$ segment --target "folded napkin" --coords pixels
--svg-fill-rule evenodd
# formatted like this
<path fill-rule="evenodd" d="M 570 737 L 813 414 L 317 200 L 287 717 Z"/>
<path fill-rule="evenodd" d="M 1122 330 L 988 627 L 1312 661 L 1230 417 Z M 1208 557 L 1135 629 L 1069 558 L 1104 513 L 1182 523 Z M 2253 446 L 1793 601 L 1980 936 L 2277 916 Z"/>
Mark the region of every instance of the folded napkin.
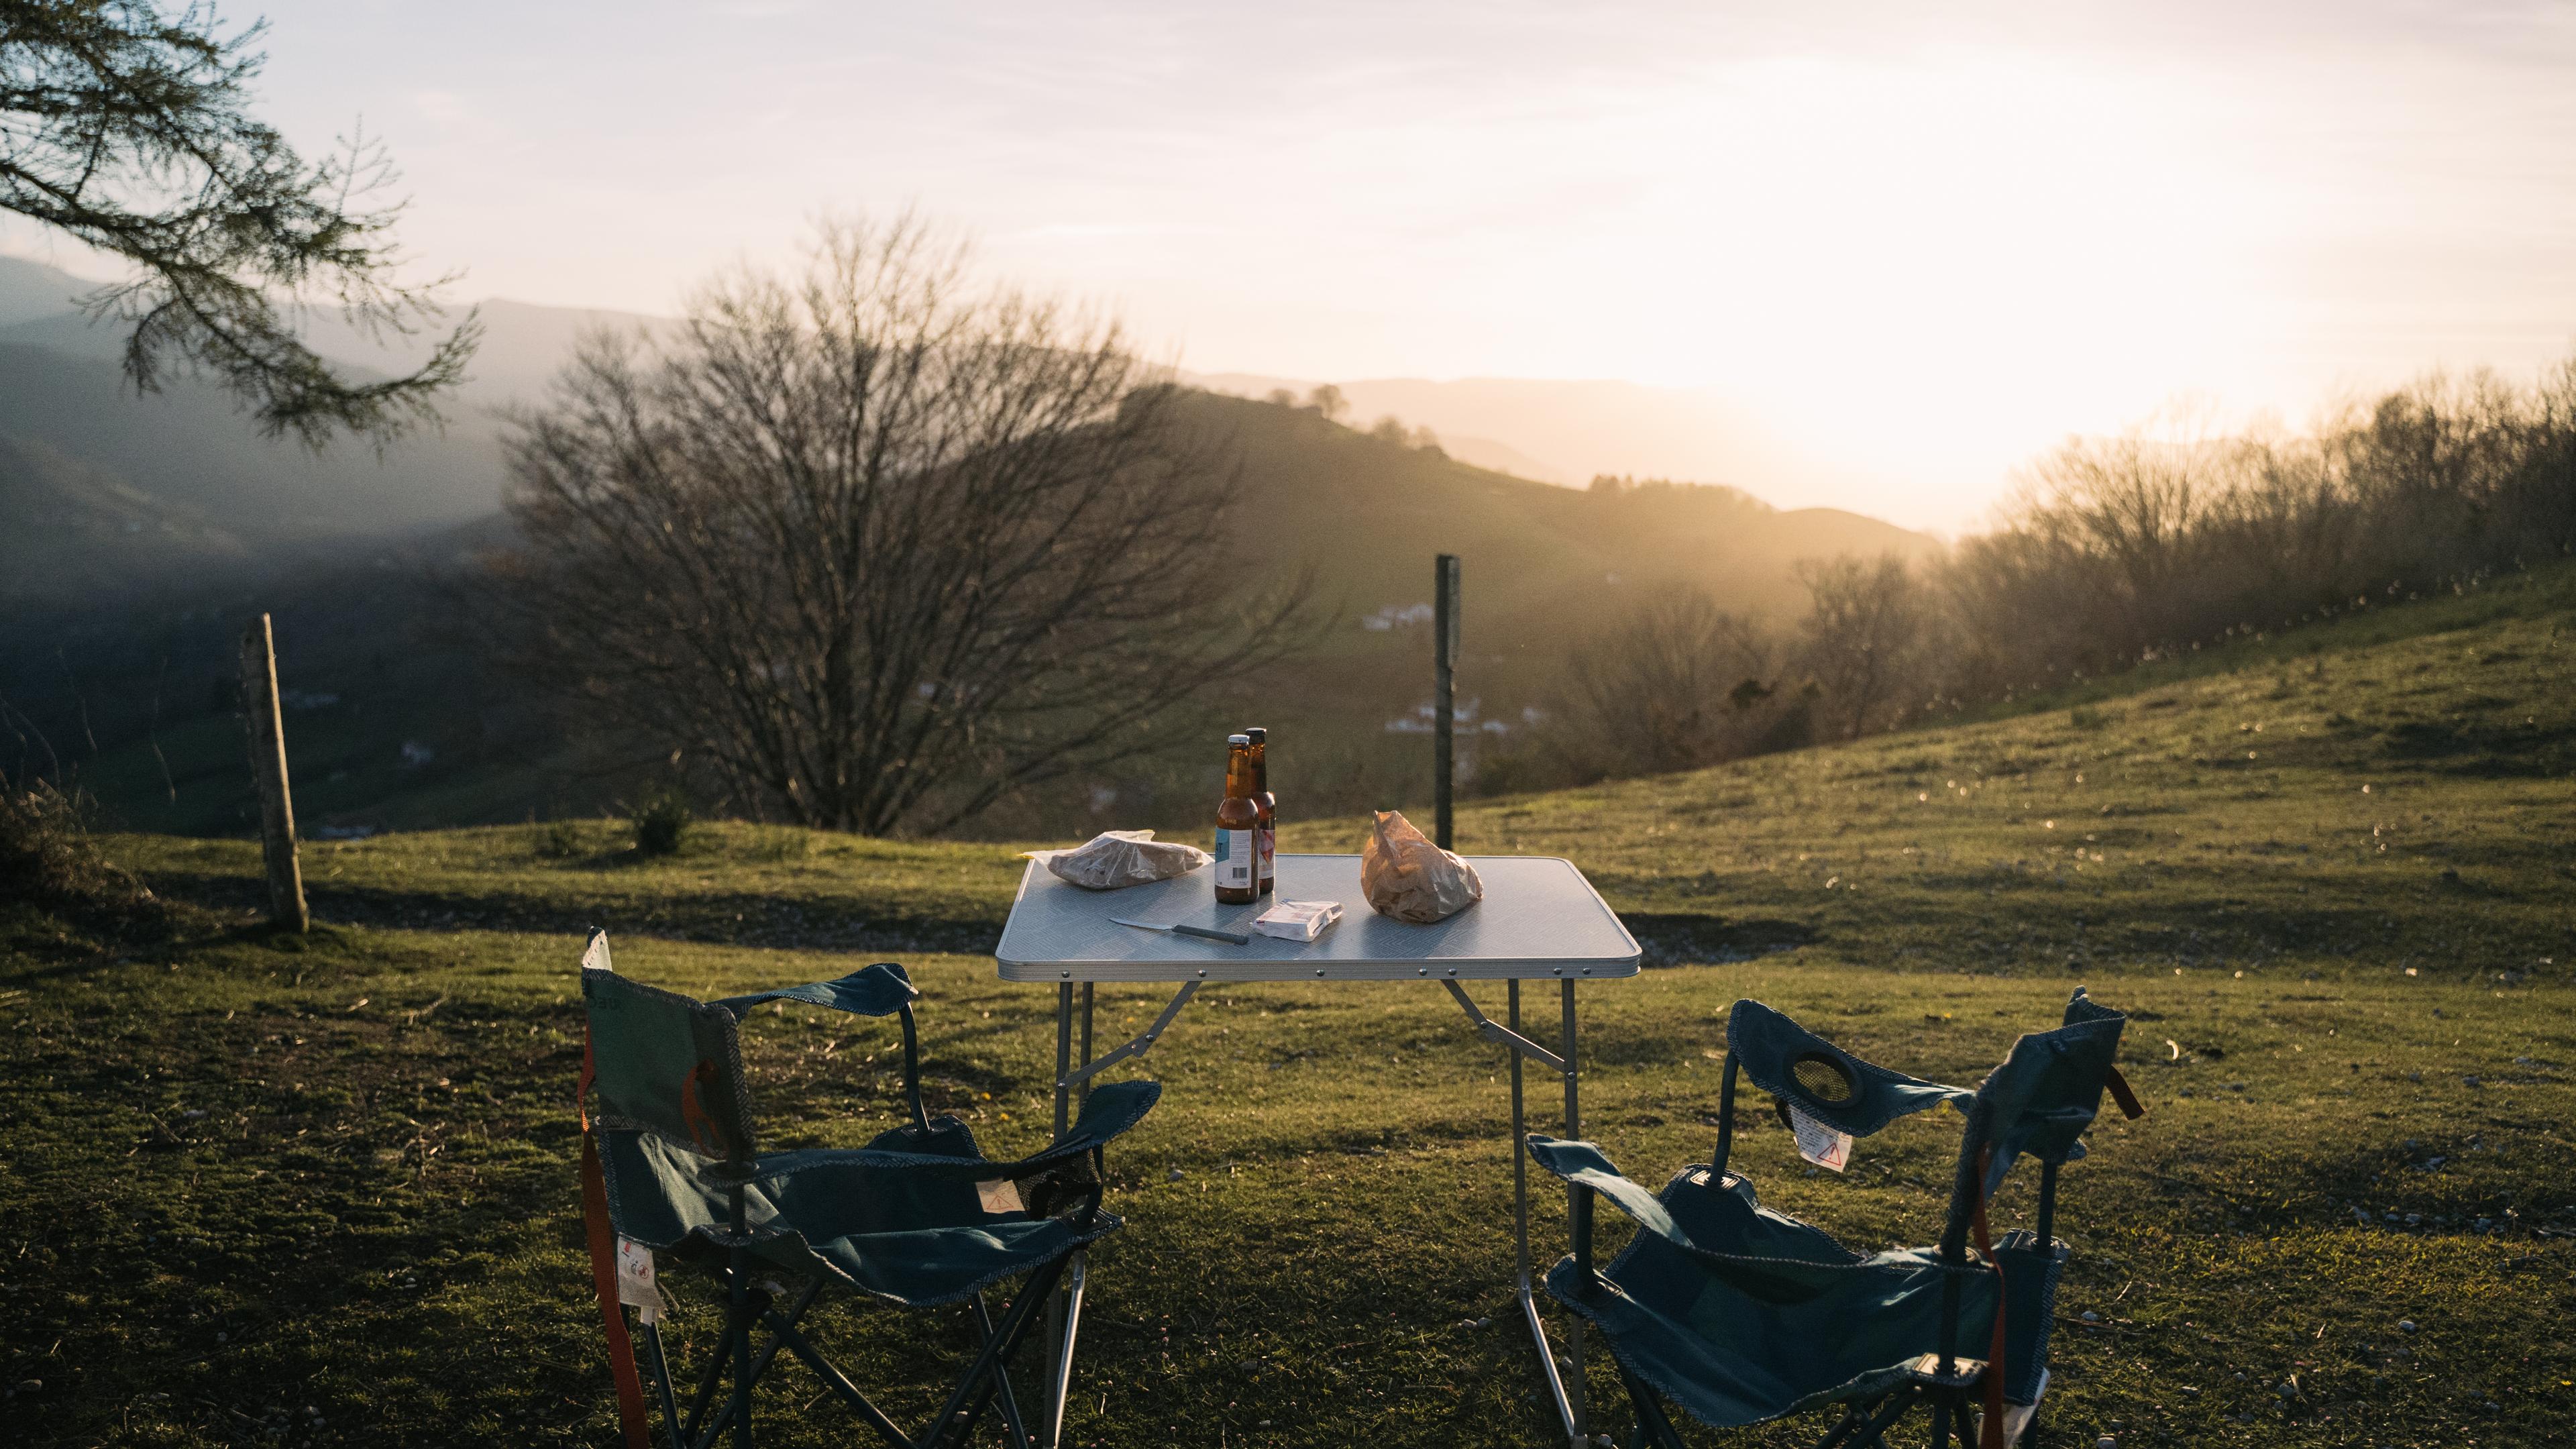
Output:
<path fill-rule="evenodd" d="M 1251 923 L 1254 930 L 1266 936 L 1304 942 L 1314 940 L 1341 917 L 1343 908 L 1338 902 L 1280 900 Z"/>

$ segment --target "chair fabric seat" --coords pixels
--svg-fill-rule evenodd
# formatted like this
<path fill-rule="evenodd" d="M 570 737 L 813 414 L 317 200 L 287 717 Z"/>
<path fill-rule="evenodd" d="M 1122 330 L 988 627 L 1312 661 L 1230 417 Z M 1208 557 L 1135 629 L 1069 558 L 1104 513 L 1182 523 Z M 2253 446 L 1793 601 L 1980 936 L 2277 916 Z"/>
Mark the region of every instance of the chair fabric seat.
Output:
<path fill-rule="evenodd" d="M 1939 1349 L 1943 1279 L 1956 1278 L 1961 1304 L 1959 1355 L 1983 1359 L 1989 1350 L 1998 1286 L 1989 1268 L 1945 1268 L 1930 1247 L 1859 1256 L 1814 1226 L 1761 1206 L 1750 1178 L 1691 1166 L 1675 1176 L 1655 1199 L 1691 1245 L 1644 1230 L 1594 1280 L 1569 1255 L 1546 1278 L 1550 1293 L 1599 1328 L 1624 1366 L 1644 1382 L 1712 1427 L 1749 1426 L 1822 1405 L 1873 1397 L 1903 1380 L 1908 1361 Z"/>
<path fill-rule="evenodd" d="M 1054 1148 L 1022 1163 L 984 1160 L 965 1124 L 943 1117 L 921 1129 L 898 1127 L 861 1149 L 813 1149 L 762 1155 L 744 1186 L 746 1247 L 760 1258 L 791 1273 L 833 1277 L 878 1298 L 909 1307 L 946 1305 L 1108 1235 L 1122 1220 L 1102 1211 L 1080 1226 L 1073 1217 L 987 1210 L 978 1182 L 1017 1181 L 1080 1168 L 1080 1153 Z M 687 1258 L 733 1246 L 728 1182 L 719 1164 L 650 1132 L 602 1130 L 602 1166 L 612 1217 L 621 1236 Z M 1095 1091 L 1069 1141 L 1075 1148 L 1116 1135 L 1145 1113 L 1157 1092 L 1151 1083 L 1121 1083 Z"/>

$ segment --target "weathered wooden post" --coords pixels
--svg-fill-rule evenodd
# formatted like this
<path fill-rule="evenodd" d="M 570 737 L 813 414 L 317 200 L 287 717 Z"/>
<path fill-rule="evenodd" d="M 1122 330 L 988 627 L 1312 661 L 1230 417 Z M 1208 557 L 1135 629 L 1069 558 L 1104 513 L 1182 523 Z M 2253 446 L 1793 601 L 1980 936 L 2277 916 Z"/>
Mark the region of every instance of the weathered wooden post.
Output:
<path fill-rule="evenodd" d="M 1454 666 L 1458 652 L 1460 561 L 1457 555 L 1441 554 L 1435 559 L 1435 672 L 1434 689 L 1435 843 L 1444 849 L 1452 847 L 1453 787 Z"/>
<path fill-rule="evenodd" d="M 301 933 L 309 930 L 309 914 L 302 889 L 288 779 L 270 616 L 264 612 L 246 630 L 241 643 L 240 667 L 250 757 L 260 805 L 263 852 L 272 923 Z"/>

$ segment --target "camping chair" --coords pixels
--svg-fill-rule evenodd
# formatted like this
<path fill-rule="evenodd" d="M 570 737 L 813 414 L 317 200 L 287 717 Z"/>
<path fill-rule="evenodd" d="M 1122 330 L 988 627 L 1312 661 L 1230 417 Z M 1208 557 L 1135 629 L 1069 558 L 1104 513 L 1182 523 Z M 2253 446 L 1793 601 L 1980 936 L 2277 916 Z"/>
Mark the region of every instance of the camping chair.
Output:
<path fill-rule="evenodd" d="M 2069 1249 L 2052 1236 L 2058 1168 L 2085 1153 L 2079 1135 L 2093 1120 L 2106 1085 L 2131 1117 L 2141 1112 L 2112 1064 L 2126 1018 L 2077 990 L 2058 1029 L 2024 1036 L 1975 1093 L 1889 1071 L 1844 1052 L 1757 1001 L 1738 1001 L 1730 1016 L 1715 1161 L 1685 1167 L 1656 1195 L 1623 1176 L 1594 1144 L 1529 1136 L 1531 1157 L 1573 1186 L 1573 1251 L 1547 1275 L 1549 1292 L 1605 1334 L 1639 1421 L 1630 1444 L 1682 1449 L 1666 1400 L 1713 1427 L 1743 1427 L 1823 1406 L 1843 1409 L 1819 1446 L 1885 1446 L 1884 1434 L 1918 1404 L 1930 1408 L 1931 1444 L 2006 1449 L 2030 1424 L 2043 1389 L 2054 1292 Z M 1937 1246 L 1858 1255 L 1813 1226 L 1759 1204 L 1751 1178 L 1729 1167 L 1738 1074 L 1771 1094 L 1807 1153 L 1822 1161 L 1902 1116 L 1951 1101 L 1967 1116 L 1944 1232 Z M 2036 1229 L 1987 1242 L 1985 1203 L 2021 1154 L 2042 1162 Z M 1593 1198 L 1605 1197 L 1644 1229 L 1604 1270 L 1594 1266 Z"/>
<path fill-rule="evenodd" d="M 598 1116 L 583 1112 L 584 1212 L 628 1449 L 652 1449 L 624 1305 L 635 1307 L 669 1449 L 705 1449 L 729 1430 L 738 1449 L 752 1442 L 752 1390 L 783 1347 L 891 1445 L 906 1449 L 965 1443 L 986 1408 L 995 1404 L 1016 1449 L 1034 1442 L 1007 1364 L 1069 1270 L 1068 1312 L 1045 1401 L 1045 1443 L 1059 1431 L 1081 1294 L 1081 1250 L 1121 1225 L 1101 1208 L 1103 1146 L 1143 1119 L 1161 1088 L 1143 1080 L 1095 1087 L 1070 1131 L 1037 1155 L 1009 1164 L 986 1161 L 963 1121 L 924 1115 L 912 1003 L 919 995 L 900 965 L 879 964 L 835 980 L 704 1003 L 618 976 L 601 933 L 583 955 L 582 986 L 589 1019 L 580 1093 L 598 1087 Z M 738 1041 L 738 1020 L 755 1005 L 788 999 L 866 1016 L 900 1015 L 908 1121 L 859 1148 L 756 1153 Z M 826 1286 L 842 1287 L 911 1310 L 963 1304 L 981 1346 L 928 1429 L 911 1438 L 818 1350 L 798 1325 Z M 675 1381 L 658 1328 L 664 1302 L 652 1277 L 652 1254 L 663 1251 L 713 1270 L 726 1295 L 723 1332 L 692 1388 Z M 1021 1281 L 996 1322 L 983 1292 L 1015 1276 Z M 730 1395 L 716 1403 L 719 1380 L 730 1377 Z"/>

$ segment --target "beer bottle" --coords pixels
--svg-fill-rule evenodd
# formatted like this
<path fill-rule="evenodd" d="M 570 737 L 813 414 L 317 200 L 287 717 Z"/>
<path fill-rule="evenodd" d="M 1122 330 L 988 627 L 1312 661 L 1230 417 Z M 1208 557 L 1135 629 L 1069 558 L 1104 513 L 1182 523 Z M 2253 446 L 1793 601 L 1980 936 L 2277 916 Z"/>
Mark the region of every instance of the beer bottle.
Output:
<path fill-rule="evenodd" d="M 1219 904 L 1251 904 L 1259 896 L 1258 806 L 1253 802 L 1254 787 L 1249 739 L 1241 733 L 1228 736 L 1229 756 L 1225 792 L 1217 811 L 1214 875 L 1214 897 Z"/>
<path fill-rule="evenodd" d="M 1272 895 L 1275 887 L 1275 797 L 1266 783 L 1266 728 L 1254 727 L 1244 731 L 1248 740 L 1253 796 L 1258 812 L 1256 831 L 1258 854 L 1259 894 Z"/>

